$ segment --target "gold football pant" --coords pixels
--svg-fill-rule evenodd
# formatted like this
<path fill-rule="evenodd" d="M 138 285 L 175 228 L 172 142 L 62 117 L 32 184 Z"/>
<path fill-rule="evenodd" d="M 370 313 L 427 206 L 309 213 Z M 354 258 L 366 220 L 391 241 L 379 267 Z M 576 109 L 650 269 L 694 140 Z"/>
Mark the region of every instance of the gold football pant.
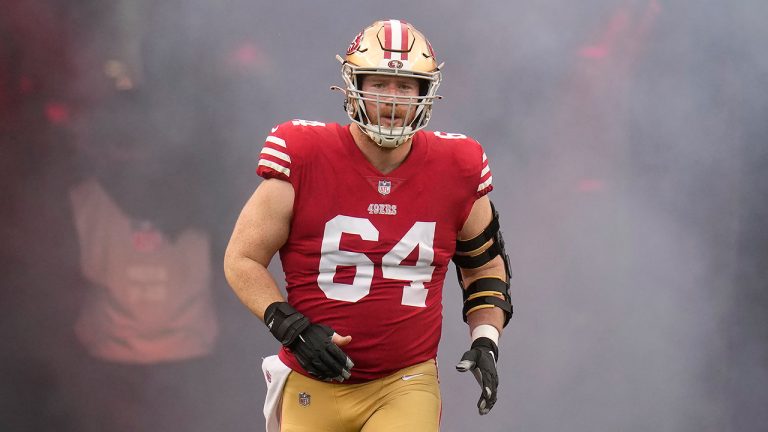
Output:
<path fill-rule="evenodd" d="M 430 432 L 439 430 L 441 403 L 436 363 L 433 359 L 401 370 L 389 376 L 361 384 L 334 384 L 315 380 L 294 372 L 289 375 L 283 391 L 281 414 L 281 432 Z"/>

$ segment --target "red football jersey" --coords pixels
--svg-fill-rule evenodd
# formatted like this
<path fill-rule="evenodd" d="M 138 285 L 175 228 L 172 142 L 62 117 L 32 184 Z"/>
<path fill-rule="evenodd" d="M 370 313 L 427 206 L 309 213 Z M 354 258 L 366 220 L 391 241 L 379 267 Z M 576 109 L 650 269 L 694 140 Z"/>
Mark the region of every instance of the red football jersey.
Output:
<path fill-rule="evenodd" d="M 257 173 L 264 178 L 277 178 L 290 182 L 296 192 L 289 238 L 280 251 L 289 303 L 313 322 L 326 324 L 342 335 L 352 335 L 352 342 L 343 349 L 355 363 L 349 383 L 366 381 L 388 375 L 399 369 L 436 357 L 442 322 L 442 287 L 448 265 L 455 250 L 457 235 L 468 216 L 474 202 L 492 189 L 490 168 L 482 147 L 475 141 L 463 135 L 421 131 L 415 134 L 411 151 L 403 163 L 391 173 L 383 174 L 371 165 L 356 145 L 348 127 L 294 119 L 273 129 L 261 153 Z M 294 370 L 306 374 L 290 352 L 282 349 L 279 357 Z"/>

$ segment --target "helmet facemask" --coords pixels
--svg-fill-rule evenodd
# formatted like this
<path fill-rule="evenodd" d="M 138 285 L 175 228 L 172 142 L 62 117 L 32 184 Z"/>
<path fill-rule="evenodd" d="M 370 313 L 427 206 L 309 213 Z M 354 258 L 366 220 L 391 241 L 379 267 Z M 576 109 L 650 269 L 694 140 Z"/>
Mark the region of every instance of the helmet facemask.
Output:
<path fill-rule="evenodd" d="M 440 66 L 437 65 L 432 48 L 424 36 L 409 24 L 399 20 L 386 20 L 377 22 L 363 30 L 354 40 L 347 51 L 346 59 L 336 56 L 342 64 L 342 76 L 345 83 L 345 109 L 350 119 L 379 146 L 385 148 L 396 148 L 406 142 L 418 131 L 424 128 L 430 120 L 433 101 L 441 96 L 436 95 L 441 79 Z M 414 78 L 419 82 L 419 96 L 405 96 L 363 91 L 362 86 L 363 78 L 370 75 L 381 75 Z M 403 126 L 385 127 L 382 121 L 389 117 L 389 124 L 394 124 L 396 119 L 400 118 L 405 111 Z M 366 103 L 377 106 L 375 117 L 366 108 Z M 382 111 L 391 114 L 382 116 Z"/>
<path fill-rule="evenodd" d="M 346 86 L 346 110 L 351 120 L 379 146 L 387 148 L 397 148 L 426 126 L 431 116 L 432 105 L 435 99 L 440 98 L 436 94 L 440 81 L 440 73 L 430 76 L 405 71 L 391 72 L 378 69 L 374 70 L 359 68 L 346 62 L 342 68 L 342 73 Z M 367 75 L 383 75 L 411 77 L 418 79 L 420 90 L 418 96 L 406 96 L 372 92 L 362 90 L 362 80 Z M 405 111 L 403 126 L 388 127 L 383 125 L 382 118 L 389 117 L 389 124 L 394 124 L 396 119 Z M 376 118 L 372 118 L 365 105 L 367 103 L 377 105 Z M 382 111 L 391 113 L 391 115 L 382 115 Z"/>

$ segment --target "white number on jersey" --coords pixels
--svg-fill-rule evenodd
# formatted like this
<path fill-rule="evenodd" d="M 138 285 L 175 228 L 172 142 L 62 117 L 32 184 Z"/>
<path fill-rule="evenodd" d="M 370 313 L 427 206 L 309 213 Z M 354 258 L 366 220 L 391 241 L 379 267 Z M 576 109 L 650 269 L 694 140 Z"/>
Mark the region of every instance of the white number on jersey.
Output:
<path fill-rule="evenodd" d="M 369 294 L 373 280 L 374 264 L 364 253 L 339 250 L 342 233 L 358 235 L 365 241 L 378 241 L 379 232 L 368 219 L 339 215 L 326 223 L 321 249 L 318 280 L 318 285 L 329 299 L 351 302 L 356 302 Z M 411 281 L 403 289 L 401 304 L 409 306 L 426 307 L 427 290 L 423 285 L 432 279 L 433 271 L 435 222 L 416 222 L 405 235 L 382 259 L 382 274 L 384 278 Z M 333 281 L 337 266 L 354 266 L 356 271 L 352 284 L 337 283 Z M 418 247 L 418 260 L 415 266 L 400 264 Z"/>
<path fill-rule="evenodd" d="M 401 304 L 411 306 L 424 307 L 428 291 L 423 284 L 431 280 L 434 269 L 432 265 L 434 254 L 433 246 L 434 242 L 435 222 L 416 222 L 400 241 L 382 259 L 382 272 L 384 278 L 411 281 L 409 285 L 404 287 Z M 418 248 L 418 260 L 415 266 L 407 265 L 401 265 L 402 261 L 416 248 Z"/>
<path fill-rule="evenodd" d="M 315 121 L 310 121 L 306 120 L 296 119 L 297 120 L 292 120 L 292 125 L 297 126 L 313 126 L 322 127 L 326 126 L 326 124 L 321 122 Z"/>
<path fill-rule="evenodd" d="M 448 133 L 436 131 L 434 133 L 437 137 L 445 139 L 466 139 L 467 137 L 468 136 L 462 134 L 456 133 Z"/>
<path fill-rule="evenodd" d="M 356 302 L 366 296 L 370 292 L 374 269 L 374 264 L 364 253 L 339 250 L 342 233 L 359 235 L 365 241 L 378 241 L 379 232 L 368 219 L 339 215 L 326 223 L 321 249 L 321 256 L 319 266 L 318 284 L 329 299 L 352 302 Z M 337 266 L 356 266 L 356 272 L 352 285 L 333 282 Z"/>

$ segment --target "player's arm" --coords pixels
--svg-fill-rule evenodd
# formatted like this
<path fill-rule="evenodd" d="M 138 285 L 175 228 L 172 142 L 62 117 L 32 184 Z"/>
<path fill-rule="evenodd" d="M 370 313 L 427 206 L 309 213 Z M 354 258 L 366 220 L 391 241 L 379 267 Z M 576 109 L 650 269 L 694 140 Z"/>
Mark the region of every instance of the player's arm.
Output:
<path fill-rule="evenodd" d="M 502 252 L 483 264 L 478 261 L 474 264 L 458 265 L 462 281 L 462 288 L 466 294 L 471 286 L 482 279 L 498 280 L 508 284 L 508 276 Z M 493 221 L 493 213 L 490 202 L 487 196 L 483 196 L 475 202 L 468 218 L 459 234 L 459 244 L 479 237 Z M 481 325 L 492 325 L 500 334 L 506 323 L 507 317 L 504 310 L 492 304 L 483 303 L 469 308 L 465 311 L 465 319 L 469 326 L 471 332 Z M 477 257 L 486 252 L 496 240 L 492 238 L 482 243 L 480 248 L 469 251 L 457 251 L 457 261 L 462 257 Z M 470 267 L 480 263 L 479 267 Z M 466 246 L 470 249 L 474 246 Z"/>
<path fill-rule="evenodd" d="M 459 234 L 456 254 L 454 258 L 464 299 L 463 313 L 465 321 L 469 324 L 472 340 L 472 347 L 463 356 L 456 369 L 462 372 L 472 371 L 481 387 L 482 391 L 478 406 L 480 414 L 487 414 L 495 403 L 498 383 L 496 364 L 498 357 L 498 341 L 502 330 L 511 316 L 512 310 L 508 291 L 509 285 L 509 265 L 499 227 L 498 214 L 493 208 L 486 195 L 475 201 L 468 218 Z"/>
<path fill-rule="evenodd" d="M 236 223 L 224 256 L 224 268 L 226 279 L 242 303 L 254 314 L 263 319 L 266 308 L 272 303 L 285 301 L 274 279 L 266 268 L 275 254 L 286 241 L 289 233 L 294 199 L 294 190 L 290 183 L 276 179 L 269 179 L 262 182 L 244 206 Z"/>
<path fill-rule="evenodd" d="M 278 179 L 267 179 L 261 183 L 242 210 L 225 253 L 224 263 L 225 277 L 243 304 L 256 315 L 263 319 L 276 339 L 291 350 L 305 370 L 320 379 L 342 381 L 350 376 L 353 363 L 339 347 L 347 344 L 352 338 L 348 336 L 342 337 L 325 325 L 314 323 L 286 302 L 267 267 L 275 254 L 287 241 L 290 230 L 295 194 L 292 184 Z"/>

